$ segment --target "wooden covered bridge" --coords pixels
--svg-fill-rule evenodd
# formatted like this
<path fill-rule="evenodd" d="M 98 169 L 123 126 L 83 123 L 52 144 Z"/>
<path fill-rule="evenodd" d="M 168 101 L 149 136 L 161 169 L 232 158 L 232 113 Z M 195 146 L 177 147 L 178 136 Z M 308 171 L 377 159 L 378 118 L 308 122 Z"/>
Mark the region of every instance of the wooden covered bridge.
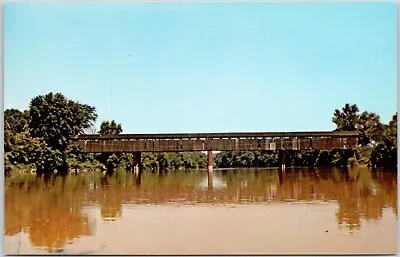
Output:
<path fill-rule="evenodd" d="M 285 161 L 285 150 L 303 150 L 314 149 L 319 150 L 350 149 L 356 147 L 358 142 L 358 132 L 352 131 L 342 131 L 338 132 L 324 131 L 319 131 L 315 132 L 247 132 L 225 133 L 186 133 L 164 134 L 127 134 L 109 135 L 87 134 L 79 135 L 71 137 L 71 143 L 80 145 L 85 148 L 88 152 L 95 153 L 107 152 L 111 153 L 124 152 L 135 153 L 140 161 L 140 152 L 173 152 L 204 151 L 208 151 L 208 163 L 209 171 L 212 171 L 212 151 L 269 151 L 280 150 L 282 153 L 282 162 L 283 168 Z"/>

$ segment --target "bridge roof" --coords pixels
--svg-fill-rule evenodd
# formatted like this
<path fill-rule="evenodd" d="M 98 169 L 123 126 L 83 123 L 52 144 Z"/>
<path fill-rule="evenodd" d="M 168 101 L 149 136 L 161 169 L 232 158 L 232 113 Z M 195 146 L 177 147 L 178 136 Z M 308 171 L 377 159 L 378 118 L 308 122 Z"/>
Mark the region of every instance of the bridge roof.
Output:
<path fill-rule="evenodd" d="M 359 133 L 356 131 L 320 131 L 306 132 L 301 132 L 234 132 L 212 133 L 174 133 L 152 134 L 125 134 L 111 135 L 89 134 L 84 134 L 71 137 L 71 140 L 98 140 L 131 139 L 162 139 L 203 138 L 261 138 L 284 137 L 358 137 Z"/>

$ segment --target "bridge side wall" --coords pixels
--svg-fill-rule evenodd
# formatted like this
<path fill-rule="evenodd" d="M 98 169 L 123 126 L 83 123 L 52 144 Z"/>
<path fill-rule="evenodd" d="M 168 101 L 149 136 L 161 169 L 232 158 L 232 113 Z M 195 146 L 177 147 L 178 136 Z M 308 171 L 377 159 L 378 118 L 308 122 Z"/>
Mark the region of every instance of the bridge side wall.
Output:
<path fill-rule="evenodd" d="M 252 151 L 275 150 L 306 150 L 310 149 L 323 150 L 344 149 L 357 147 L 357 138 L 351 137 L 346 138 L 330 137 L 324 138 L 271 138 L 237 139 L 156 139 L 114 140 L 84 141 L 73 141 L 72 143 L 82 146 L 89 152 L 97 153 L 102 152 L 175 152 L 198 151 Z"/>

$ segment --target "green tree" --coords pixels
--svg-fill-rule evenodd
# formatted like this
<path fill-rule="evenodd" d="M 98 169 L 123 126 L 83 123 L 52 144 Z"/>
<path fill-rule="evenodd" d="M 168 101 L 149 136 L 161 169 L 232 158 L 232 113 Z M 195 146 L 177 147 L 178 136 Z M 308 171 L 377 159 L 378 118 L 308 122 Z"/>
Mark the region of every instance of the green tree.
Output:
<path fill-rule="evenodd" d="M 156 169 L 160 167 L 159 162 L 157 160 L 157 155 L 153 153 L 144 153 L 142 157 L 142 163 L 144 168 L 155 169 Z"/>
<path fill-rule="evenodd" d="M 374 144 L 382 140 L 383 125 L 380 121 L 380 116 L 375 113 L 365 111 L 360 114 L 360 115 L 357 121 L 356 126 L 357 131 L 360 133 L 359 140 L 359 144 L 365 146 L 369 144 L 374 143 Z"/>
<path fill-rule="evenodd" d="M 376 167 L 395 166 L 397 165 L 397 113 L 392 116 L 392 120 L 390 121 L 388 125 L 385 125 L 381 142 L 372 150 L 370 160 L 371 164 Z"/>
<path fill-rule="evenodd" d="M 98 133 L 102 135 L 113 135 L 120 134 L 123 130 L 122 131 L 122 126 L 121 124 L 117 124 L 113 119 L 110 123 L 110 121 L 103 121 L 101 124 L 100 129 Z"/>
<path fill-rule="evenodd" d="M 358 111 L 359 113 L 359 109 L 356 104 L 352 105 L 346 103 L 344 107 L 343 107 L 341 111 L 337 109 L 334 112 L 333 119 L 332 117 L 332 122 L 336 124 L 337 128 L 336 127 L 336 131 L 352 131 L 356 130 L 356 127 L 358 122 L 359 116 Z"/>
<path fill-rule="evenodd" d="M 71 136 L 82 133 L 84 129 L 88 128 L 93 125 L 97 117 L 94 107 L 76 102 L 68 99 L 60 93 L 50 93 L 35 97 L 31 100 L 29 108 L 29 129 L 30 135 L 34 138 L 41 138 L 44 142 L 42 155 L 38 156 L 36 163 L 38 174 L 45 172 L 50 172 L 57 169 L 63 172 L 67 172 L 67 148 Z"/>
<path fill-rule="evenodd" d="M 14 109 L 6 109 L 4 112 L 4 149 L 6 153 L 11 151 L 12 150 L 15 143 L 16 137 L 15 139 L 16 134 L 21 133 L 27 130 L 28 125 L 29 121 L 29 115 L 28 111 L 21 112 L 20 110 Z"/>
<path fill-rule="evenodd" d="M 26 164 L 36 163 L 42 156 L 46 151 L 48 147 L 45 143 L 41 138 L 32 138 L 27 130 L 21 133 L 12 134 L 12 144 L 9 150 L 5 152 L 4 161 L 5 159 L 5 164 L 9 165 Z"/>
<path fill-rule="evenodd" d="M 371 154 L 370 161 L 372 166 L 375 167 L 389 167 L 389 166 L 393 167 L 397 165 L 397 148 L 392 147 L 389 145 L 383 143 L 379 143 L 373 150 Z"/>
<path fill-rule="evenodd" d="M 29 123 L 29 112 L 27 111 L 21 112 L 20 110 L 16 109 L 6 109 L 4 112 L 4 129 L 12 131 L 14 133 L 20 133 L 24 131 L 28 125 Z"/>
<path fill-rule="evenodd" d="M 388 125 L 385 125 L 384 128 L 383 136 L 382 141 L 386 141 L 385 142 L 393 147 L 397 148 L 397 112 L 393 115 L 391 120 Z"/>
<path fill-rule="evenodd" d="M 67 146 L 71 135 L 77 135 L 82 133 L 84 129 L 88 128 L 95 122 L 97 115 L 94 107 L 69 100 L 60 93 L 48 93 L 48 94 L 35 97 L 30 101 L 29 114 L 31 118 L 29 124 L 30 132 L 31 136 L 43 138 L 52 150 L 58 150 L 63 154 Z"/>

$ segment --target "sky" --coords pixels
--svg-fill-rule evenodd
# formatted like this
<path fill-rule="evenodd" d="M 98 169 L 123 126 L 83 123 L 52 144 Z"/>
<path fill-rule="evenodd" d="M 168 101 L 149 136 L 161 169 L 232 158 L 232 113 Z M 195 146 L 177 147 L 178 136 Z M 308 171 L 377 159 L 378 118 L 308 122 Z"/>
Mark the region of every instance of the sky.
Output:
<path fill-rule="evenodd" d="M 331 121 L 334 110 L 342 108 L 345 103 L 357 104 L 359 109 L 377 113 L 383 122 L 388 122 L 397 110 L 397 53 L 396 2 L 335 2 L 315 3 L 240 2 L 200 3 L 193 2 L 159 3 L 32 3 L 4 3 L 4 108 L 27 109 L 33 97 L 51 92 L 60 92 L 69 99 L 96 107 L 98 117 L 96 124 L 98 129 L 102 121 L 112 119 L 121 124 L 125 133 L 238 132 L 273 131 L 317 131 L 332 130 L 336 127 Z"/>

